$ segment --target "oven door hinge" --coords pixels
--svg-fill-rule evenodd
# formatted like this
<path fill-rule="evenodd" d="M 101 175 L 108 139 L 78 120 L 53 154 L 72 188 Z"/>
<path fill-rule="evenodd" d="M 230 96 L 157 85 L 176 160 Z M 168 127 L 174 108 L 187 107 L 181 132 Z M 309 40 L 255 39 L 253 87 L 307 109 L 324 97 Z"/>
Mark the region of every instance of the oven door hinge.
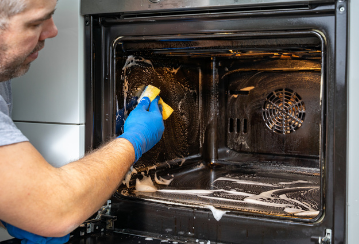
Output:
<path fill-rule="evenodd" d="M 111 200 L 108 200 L 106 205 L 100 208 L 98 212 L 96 217 L 92 219 L 89 219 L 79 226 L 72 234 L 75 236 L 83 236 L 94 233 L 100 232 L 113 231 L 114 229 L 114 223 L 117 219 L 117 217 L 115 216 L 110 215 L 111 213 Z"/>
<path fill-rule="evenodd" d="M 317 242 L 319 244 L 332 244 L 332 230 L 330 229 L 326 229 L 325 234 L 325 236 L 323 237 L 313 237 L 311 238 L 312 240 Z"/>

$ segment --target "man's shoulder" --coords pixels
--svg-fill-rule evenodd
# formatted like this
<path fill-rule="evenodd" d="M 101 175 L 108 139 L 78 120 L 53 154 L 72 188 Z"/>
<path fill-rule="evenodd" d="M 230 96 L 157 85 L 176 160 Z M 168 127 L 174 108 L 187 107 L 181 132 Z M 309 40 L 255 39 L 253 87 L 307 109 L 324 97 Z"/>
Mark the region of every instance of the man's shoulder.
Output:
<path fill-rule="evenodd" d="M 10 116 L 9 105 L 8 103 L 2 95 L 0 93 L 0 113 L 4 114 L 2 115 Z"/>
<path fill-rule="evenodd" d="M 16 126 L 10 117 L 11 94 L 11 90 L 8 89 L 10 84 L 1 84 L 4 82 L 0 82 L 1 85 L 0 92 L 0 146 L 2 146 L 16 143 L 24 141 L 29 141 Z"/>
<path fill-rule="evenodd" d="M 0 111 L 8 115 L 9 116 L 11 116 L 11 106 L 12 98 L 11 85 L 11 81 L 2 81 L 4 82 L 0 82 Z"/>

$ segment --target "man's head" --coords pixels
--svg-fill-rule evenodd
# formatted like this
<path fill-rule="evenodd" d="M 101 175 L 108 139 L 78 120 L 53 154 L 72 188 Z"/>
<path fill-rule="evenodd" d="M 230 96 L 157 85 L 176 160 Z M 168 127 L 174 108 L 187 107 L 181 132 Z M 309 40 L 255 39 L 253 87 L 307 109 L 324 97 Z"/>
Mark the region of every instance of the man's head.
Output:
<path fill-rule="evenodd" d="M 28 71 L 31 62 L 37 58 L 39 50 L 43 49 L 45 39 L 55 37 L 57 34 L 57 29 L 53 21 L 52 16 L 55 10 L 57 0 L 0 0 L 0 82 L 8 80 L 12 78 L 20 76 L 24 74 Z"/>

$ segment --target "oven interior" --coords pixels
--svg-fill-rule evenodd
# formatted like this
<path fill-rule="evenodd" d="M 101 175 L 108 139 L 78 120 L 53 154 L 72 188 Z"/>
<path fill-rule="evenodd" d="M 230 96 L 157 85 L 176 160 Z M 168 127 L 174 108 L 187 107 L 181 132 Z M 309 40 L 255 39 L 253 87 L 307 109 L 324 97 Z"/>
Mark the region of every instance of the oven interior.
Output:
<path fill-rule="evenodd" d="M 324 101 L 323 92 L 324 46 L 322 38 L 316 32 L 291 32 L 266 33 L 222 33 L 218 34 L 145 37 L 128 36 L 118 39 L 114 45 L 114 57 L 113 61 L 117 110 L 124 110 L 125 118 L 133 108 L 128 106 L 138 95 L 145 86 L 150 84 L 159 88 L 161 98 L 175 110 L 165 122 L 165 130 L 161 141 L 137 162 L 115 194 L 116 198 L 148 201 L 190 207 L 211 209 L 217 220 L 226 212 L 306 222 L 314 222 L 321 217 L 324 210 L 322 172 L 324 131 Z"/>

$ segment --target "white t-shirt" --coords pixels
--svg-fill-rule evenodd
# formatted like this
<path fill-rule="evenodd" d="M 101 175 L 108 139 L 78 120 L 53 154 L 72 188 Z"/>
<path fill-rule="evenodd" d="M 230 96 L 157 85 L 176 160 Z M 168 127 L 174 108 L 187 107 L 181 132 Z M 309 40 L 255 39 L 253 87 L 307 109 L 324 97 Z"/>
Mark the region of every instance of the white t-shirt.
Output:
<path fill-rule="evenodd" d="M 22 142 L 28 140 L 16 126 L 11 118 L 12 108 L 12 98 L 11 85 L 11 81 L 0 82 L 0 146 L 2 146 Z"/>

